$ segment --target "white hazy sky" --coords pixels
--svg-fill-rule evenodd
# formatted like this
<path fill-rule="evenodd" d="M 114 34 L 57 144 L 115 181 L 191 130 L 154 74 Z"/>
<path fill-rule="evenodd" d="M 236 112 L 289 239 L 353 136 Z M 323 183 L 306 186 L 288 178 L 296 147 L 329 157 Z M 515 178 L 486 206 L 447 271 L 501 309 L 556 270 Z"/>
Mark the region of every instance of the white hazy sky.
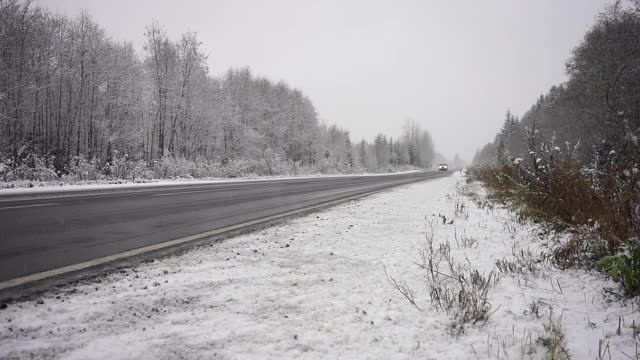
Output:
<path fill-rule="evenodd" d="M 492 139 L 501 125 L 507 107 L 519 116 L 554 84 L 565 81 L 564 63 L 608 0 L 518 0 L 452 1 L 282 0 L 175 1 L 139 0 L 37 0 L 38 4 L 60 13 L 74 15 L 85 8 L 114 39 L 132 42 L 141 53 L 145 27 L 155 19 L 164 25 L 171 37 L 176 38 L 184 31 L 196 31 L 209 58 L 211 74 L 219 75 L 231 67 L 249 66 L 255 73 L 276 81 L 282 79 L 307 94 L 315 105 L 321 119 L 350 130 L 355 143 L 364 137 L 370 139 L 379 132 L 394 136 L 400 135 L 404 120 L 411 117 L 432 133 L 438 151 L 451 158 L 456 152 L 469 161 L 477 149 Z"/>

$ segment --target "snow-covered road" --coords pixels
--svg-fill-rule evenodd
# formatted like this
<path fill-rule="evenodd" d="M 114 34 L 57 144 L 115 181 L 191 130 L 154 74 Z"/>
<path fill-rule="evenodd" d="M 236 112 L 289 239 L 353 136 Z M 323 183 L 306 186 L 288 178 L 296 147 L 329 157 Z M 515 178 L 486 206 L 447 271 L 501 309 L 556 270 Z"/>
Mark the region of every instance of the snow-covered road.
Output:
<path fill-rule="evenodd" d="M 482 272 L 494 269 L 496 259 L 511 258 L 513 246 L 539 253 L 554 238 L 540 235 L 539 229 L 531 224 L 519 224 L 509 210 L 480 207 L 459 193 L 465 179 L 457 175 L 398 188 L 284 223 L 278 226 L 107 275 L 102 278 L 55 290 L 37 300 L 10 304 L 0 311 L 0 358 L 135 359 L 211 358 L 228 359 L 302 358 L 383 359 L 545 358 L 545 325 L 552 321 L 561 325 L 568 351 L 574 359 L 597 358 L 600 339 L 613 359 L 624 358 L 623 352 L 634 357 L 636 345 L 632 323 L 640 324 L 638 310 L 603 295 L 602 286 L 616 287 L 596 273 L 575 270 L 563 272 L 542 264 L 535 274 L 503 275 L 489 297 L 495 311 L 486 324 L 467 325 L 463 334 L 451 335 L 451 317 L 432 308 L 421 270 L 413 263 L 419 259 L 417 249 L 424 243 L 426 218 L 434 223 L 434 238 L 440 242 L 450 241 L 452 255 L 461 261 L 466 259 Z M 424 312 L 418 311 L 391 286 L 386 274 L 407 282 Z M 478 246 L 467 248 L 455 246 L 454 234 L 476 238 Z M 465 203 L 464 216 L 454 217 L 455 204 Z M 453 224 L 441 224 L 439 214 L 455 220 Z M 531 314 L 531 303 L 539 304 L 539 315 Z"/>

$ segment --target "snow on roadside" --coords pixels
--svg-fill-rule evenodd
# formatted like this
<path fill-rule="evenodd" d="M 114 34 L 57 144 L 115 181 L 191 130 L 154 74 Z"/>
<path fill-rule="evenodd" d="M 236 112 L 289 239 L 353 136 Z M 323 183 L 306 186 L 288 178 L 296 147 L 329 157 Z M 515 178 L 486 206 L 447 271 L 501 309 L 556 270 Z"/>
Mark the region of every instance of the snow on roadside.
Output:
<path fill-rule="evenodd" d="M 422 171 L 420 170 L 410 170 L 388 173 L 323 174 L 305 175 L 284 175 L 262 176 L 252 176 L 232 178 L 204 178 L 200 179 L 192 178 L 159 179 L 147 180 L 142 180 L 134 182 L 126 180 L 103 180 L 70 182 L 53 182 L 21 181 L 6 183 L 0 182 L 0 197 L 4 195 L 39 194 L 43 193 L 96 190 L 109 190 L 135 188 L 140 188 L 154 186 L 162 186 L 196 184 L 204 185 L 209 184 L 227 183 L 251 181 L 280 180 L 303 179 L 366 176 L 385 176 L 407 174 Z"/>
<path fill-rule="evenodd" d="M 459 194 L 465 180 L 458 175 L 405 186 L 300 218 L 264 230 L 108 275 L 100 279 L 52 291 L 38 300 L 12 304 L 0 312 L 0 358 L 48 357 L 74 359 L 181 358 L 255 359 L 274 358 L 365 358 L 384 359 L 545 358 L 548 323 L 559 324 L 565 337 L 565 347 L 574 359 L 597 358 L 600 339 L 614 359 L 636 354 L 632 323 L 640 324 L 638 309 L 603 294 L 602 287 L 616 287 L 596 273 L 575 270 L 562 272 L 540 263 L 536 274 L 504 275 L 488 296 L 494 312 L 485 324 L 467 325 L 463 334 L 451 335 L 452 317 L 432 309 L 421 270 L 414 264 L 427 231 L 425 218 L 432 222 L 436 242 L 450 242 L 452 255 L 459 261 L 467 261 L 481 271 L 491 271 L 497 259 L 512 258 L 512 247 L 538 253 L 556 239 L 532 224 L 520 224 L 509 211 L 485 206 Z M 390 284 L 385 273 L 407 282 L 424 312 L 417 311 Z M 456 247 L 455 238 L 463 235 L 477 239 L 477 247 Z M 440 215 L 454 220 L 454 224 L 443 224 Z M 464 189 L 482 196 L 481 188 Z M 466 206 L 455 216 L 455 204 Z"/>

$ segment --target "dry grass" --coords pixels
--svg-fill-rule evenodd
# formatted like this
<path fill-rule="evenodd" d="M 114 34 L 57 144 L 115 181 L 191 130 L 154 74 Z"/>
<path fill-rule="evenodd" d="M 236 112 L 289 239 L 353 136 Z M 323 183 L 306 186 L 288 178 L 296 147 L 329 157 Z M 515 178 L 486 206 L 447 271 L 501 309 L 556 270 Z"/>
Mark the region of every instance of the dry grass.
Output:
<path fill-rule="evenodd" d="M 566 348 L 566 344 L 565 335 L 562 329 L 562 316 L 555 318 L 553 316 L 553 311 L 551 311 L 549 315 L 549 320 L 544 326 L 545 334 L 538 337 L 538 342 L 547 348 L 546 358 L 552 360 L 565 360 L 571 358 L 567 349 Z"/>
<path fill-rule="evenodd" d="M 433 222 L 428 222 L 424 245 L 419 251 L 420 261 L 415 263 L 424 271 L 426 284 L 429 294 L 431 304 L 436 311 L 444 311 L 454 319 L 450 331 L 455 334 L 464 333 L 464 326 L 468 323 L 476 324 L 480 322 L 484 324 L 492 313 L 492 306 L 488 299 L 488 291 L 499 283 L 500 277 L 496 272 L 482 273 L 471 266 L 468 262 L 461 265 L 455 261 L 451 254 L 451 248 L 449 242 L 439 243 L 436 248 L 434 241 Z M 417 303 L 412 290 L 405 282 L 397 280 L 387 275 L 392 286 L 398 291 L 416 308 L 421 311 L 423 310 Z M 461 240 L 470 247 L 478 243 L 473 239 L 464 237 L 468 240 Z"/>
<path fill-rule="evenodd" d="M 566 162 L 555 166 L 541 174 L 532 175 L 529 171 L 509 165 L 476 169 L 471 174 L 483 182 L 491 191 L 491 197 L 496 200 L 514 205 L 522 217 L 538 221 L 562 224 L 568 227 L 582 227 L 591 229 L 596 236 L 606 240 L 608 251 L 614 254 L 621 242 L 633 236 L 635 230 L 632 210 L 635 204 L 640 203 L 640 196 L 627 181 L 609 175 L 595 176 L 589 176 L 576 164 Z M 578 248 L 593 248 L 590 246 L 579 246 Z M 574 255 L 571 249 L 567 255 Z"/>

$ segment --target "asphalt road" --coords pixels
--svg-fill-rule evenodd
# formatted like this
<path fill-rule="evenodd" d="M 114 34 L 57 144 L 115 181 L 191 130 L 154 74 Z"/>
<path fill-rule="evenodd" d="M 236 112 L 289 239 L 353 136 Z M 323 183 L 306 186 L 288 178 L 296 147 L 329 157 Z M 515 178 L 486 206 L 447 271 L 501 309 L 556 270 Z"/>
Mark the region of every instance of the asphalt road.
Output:
<path fill-rule="evenodd" d="M 397 175 L 334 177 L 179 185 L 142 187 L 112 190 L 41 194 L 26 196 L 0 196 L 0 282 L 67 266 L 131 250 L 278 214 L 399 185 L 447 175 L 439 172 L 420 172 Z"/>

